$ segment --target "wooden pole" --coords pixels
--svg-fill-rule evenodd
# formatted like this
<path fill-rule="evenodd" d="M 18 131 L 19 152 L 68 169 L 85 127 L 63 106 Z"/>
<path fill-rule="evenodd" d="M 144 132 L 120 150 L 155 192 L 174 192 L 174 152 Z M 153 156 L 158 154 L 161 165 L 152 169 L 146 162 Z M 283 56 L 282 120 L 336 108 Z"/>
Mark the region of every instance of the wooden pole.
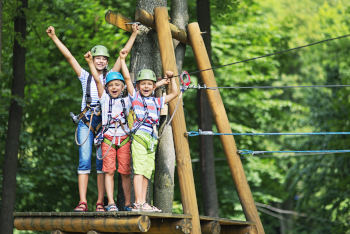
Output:
<path fill-rule="evenodd" d="M 141 23 L 146 26 L 156 29 L 155 22 L 153 15 L 142 9 L 138 9 L 135 14 L 135 20 Z M 169 25 L 172 37 L 177 40 L 185 44 L 189 43 L 188 42 L 187 35 L 186 31 L 177 27 L 176 25 L 169 23 Z"/>
<path fill-rule="evenodd" d="M 230 168 L 231 174 L 237 190 L 239 198 L 241 202 L 244 213 L 248 221 L 252 221 L 256 224 L 259 234 L 263 234 L 264 230 L 257 211 L 243 168 L 239 155 L 238 155 L 235 141 L 233 135 L 222 135 L 220 137 L 228 163 Z M 198 68 L 201 70 L 210 68 L 211 64 L 203 41 L 198 23 L 192 23 L 188 25 L 189 39 L 193 49 Z M 217 89 L 213 90 L 207 89 L 207 94 L 213 113 L 217 127 L 220 133 L 232 133 L 229 121 L 222 100 L 220 93 Z M 206 86 L 211 87 L 218 87 L 214 75 L 213 70 L 208 70 L 201 72 L 202 79 Z"/>
<path fill-rule="evenodd" d="M 176 155 L 177 167 L 180 188 L 184 213 L 192 215 L 192 233 L 201 233 L 200 223 L 193 174 L 188 140 L 185 134 L 187 132 L 186 127 L 182 103 L 181 99 L 172 121 L 173 135 Z M 168 70 L 173 71 L 174 75 L 178 75 L 175 56 L 168 18 L 168 12 L 166 7 L 159 7 L 154 9 L 156 26 L 163 69 L 163 73 Z M 170 116 L 174 112 L 179 96 L 176 99 L 169 103 Z M 179 81 L 176 79 L 178 90 L 179 88 Z"/>

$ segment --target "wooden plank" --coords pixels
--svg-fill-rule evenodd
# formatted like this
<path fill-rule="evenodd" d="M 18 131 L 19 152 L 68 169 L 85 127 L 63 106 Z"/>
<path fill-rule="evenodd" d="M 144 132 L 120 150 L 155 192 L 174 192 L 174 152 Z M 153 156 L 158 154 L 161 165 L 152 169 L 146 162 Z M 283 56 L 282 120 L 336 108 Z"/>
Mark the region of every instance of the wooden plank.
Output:
<path fill-rule="evenodd" d="M 193 174 L 188 140 L 185 134 L 187 132 L 182 102 L 180 99 L 180 103 L 171 123 L 172 125 L 174 142 L 176 155 L 177 169 L 181 194 L 183 209 L 185 214 L 192 214 L 192 233 L 201 233 L 198 209 Z M 173 44 L 168 19 L 168 12 L 166 7 L 159 7 L 154 9 L 155 15 L 156 28 L 161 56 L 163 72 L 164 73 L 169 70 L 174 72 L 174 76 L 178 74 Z M 179 97 L 169 103 L 169 110 L 171 116 L 174 111 Z M 177 85 L 179 91 L 179 82 L 176 78 Z"/>
<path fill-rule="evenodd" d="M 145 215 L 150 217 L 151 218 L 162 218 L 179 219 L 192 218 L 192 216 L 188 214 L 182 214 L 162 213 L 140 212 L 139 212 L 117 211 L 119 212 L 16 212 L 14 213 L 14 217 L 129 217 Z"/>
<path fill-rule="evenodd" d="M 233 135 L 222 135 L 220 137 L 229 166 L 233 180 L 235 184 L 241 203 L 245 215 L 248 221 L 252 221 L 257 225 L 258 233 L 263 234 L 264 230 L 257 211 L 243 168 L 240 158 L 237 152 L 236 144 Z M 229 121 L 223 103 L 220 93 L 218 89 L 207 89 L 207 95 L 219 133 L 232 133 Z M 202 39 L 198 23 L 192 23 L 188 25 L 189 39 L 191 43 L 197 64 L 198 68 L 201 70 L 207 69 L 212 67 L 207 53 L 203 39 Z M 204 84 L 209 87 L 218 87 L 212 70 L 207 70 L 200 73 Z"/>

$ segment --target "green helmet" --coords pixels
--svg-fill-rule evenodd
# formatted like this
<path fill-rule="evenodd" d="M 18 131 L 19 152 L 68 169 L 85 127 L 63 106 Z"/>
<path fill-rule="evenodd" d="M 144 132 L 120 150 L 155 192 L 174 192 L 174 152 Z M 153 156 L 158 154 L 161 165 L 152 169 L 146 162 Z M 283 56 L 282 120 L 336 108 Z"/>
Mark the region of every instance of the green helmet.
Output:
<path fill-rule="evenodd" d="M 152 70 L 148 69 L 142 69 L 138 74 L 136 80 L 136 82 L 143 80 L 150 80 L 155 82 L 157 81 L 155 73 Z"/>
<path fill-rule="evenodd" d="M 104 56 L 109 58 L 110 56 L 108 50 L 105 46 L 99 45 L 94 46 L 91 50 L 91 53 L 93 57 L 96 56 Z"/>

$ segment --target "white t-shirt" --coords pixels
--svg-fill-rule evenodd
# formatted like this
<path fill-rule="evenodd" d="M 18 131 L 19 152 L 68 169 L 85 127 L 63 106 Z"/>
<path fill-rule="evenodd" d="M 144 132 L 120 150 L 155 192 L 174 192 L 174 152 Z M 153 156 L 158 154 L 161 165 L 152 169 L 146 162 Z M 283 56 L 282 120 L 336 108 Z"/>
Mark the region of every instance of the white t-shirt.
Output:
<path fill-rule="evenodd" d="M 81 111 L 83 111 L 86 106 L 86 99 L 85 101 L 86 95 L 86 91 L 87 83 L 89 75 L 89 72 L 85 71 L 87 70 L 82 69 L 79 79 L 81 82 L 82 87 L 83 95 L 81 106 Z M 91 77 L 90 93 L 91 99 L 92 100 L 91 105 L 95 105 L 97 104 L 99 100 L 97 88 L 95 81 L 93 77 Z M 103 74 L 101 74 L 99 78 L 104 86 Z"/>
<path fill-rule="evenodd" d="M 116 122 L 114 121 L 119 120 L 123 123 L 124 131 L 123 129 L 118 122 L 116 126 L 115 123 L 111 124 L 110 123 L 108 130 L 104 133 L 113 136 L 123 136 L 130 131 L 128 127 L 127 121 L 127 117 L 129 113 L 129 109 L 131 108 L 131 103 L 128 97 L 111 99 L 109 95 L 104 91 L 102 96 L 100 99 L 101 106 L 102 112 L 102 124 L 103 126 L 107 125 L 109 112 L 111 111 L 111 115 L 110 115 L 113 120 L 111 121 Z M 123 112 L 123 108 L 124 108 L 121 100 L 124 100 L 125 108 L 125 113 Z"/>

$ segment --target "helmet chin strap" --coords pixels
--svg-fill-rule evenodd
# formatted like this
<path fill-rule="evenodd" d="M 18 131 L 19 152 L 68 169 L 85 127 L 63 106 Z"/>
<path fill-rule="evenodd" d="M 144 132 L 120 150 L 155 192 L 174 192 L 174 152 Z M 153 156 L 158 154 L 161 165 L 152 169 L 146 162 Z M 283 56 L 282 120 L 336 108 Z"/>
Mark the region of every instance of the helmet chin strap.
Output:
<path fill-rule="evenodd" d="M 115 98 L 111 96 L 108 90 L 108 88 L 109 87 L 105 86 L 105 90 L 108 95 L 109 95 L 111 99 L 114 99 L 121 98 L 125 89 L 125 85 L 124 87 L 121 91 L 119 95 L 116 97 Z"/>

